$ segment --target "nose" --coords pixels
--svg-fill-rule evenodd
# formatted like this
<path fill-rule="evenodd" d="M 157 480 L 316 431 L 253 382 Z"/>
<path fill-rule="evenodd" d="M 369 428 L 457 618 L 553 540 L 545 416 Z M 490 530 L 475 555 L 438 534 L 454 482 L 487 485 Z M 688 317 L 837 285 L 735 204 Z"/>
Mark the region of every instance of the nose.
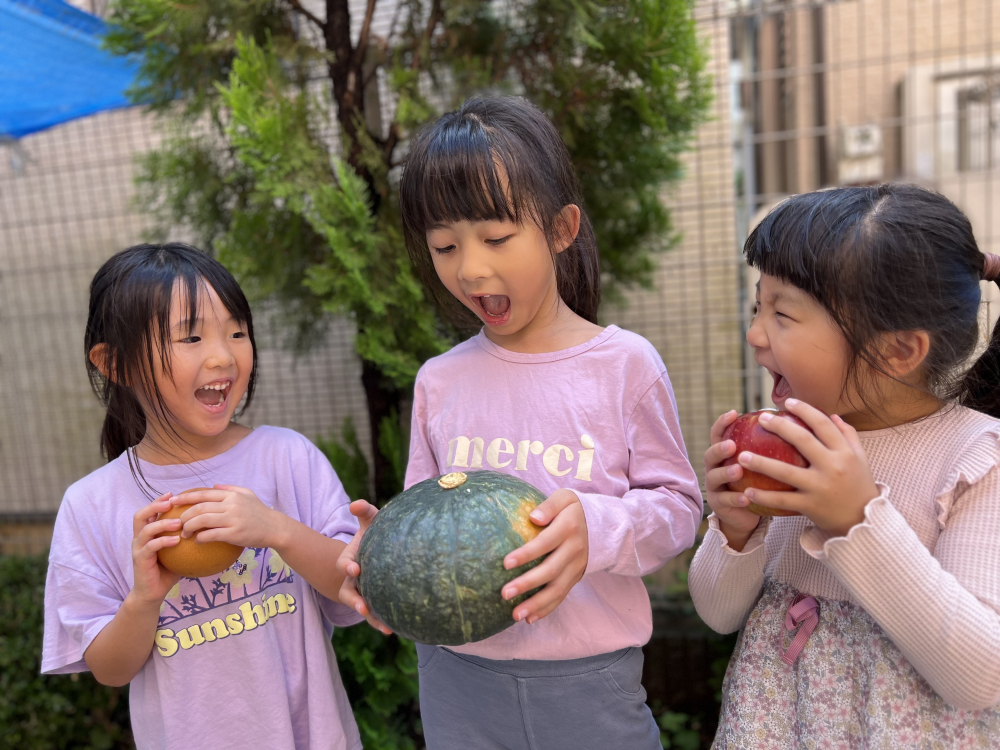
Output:
<path fill-rule="evenodd" d="M 759 315 L 754 317 L 746 334 L 746 339 L 748 344 L 755 349 L 765 348 L 767 345 L 767 337 Z"/>
<path fill-rule="evenodd" d="M 230 338 L 224 335 L 214 337 L 204 365 L 207 369 L 222 368 L 228 367 L 235 363 L 236 359 L 230 345 Z"/>
<path fill-rule="evenodd" d="M 491 273 L 487 253 L 476 243 L 469 243 L 461 249 L 457 273 L 460 280 L 465 281 L 475 281 L 489 277 Z"/>

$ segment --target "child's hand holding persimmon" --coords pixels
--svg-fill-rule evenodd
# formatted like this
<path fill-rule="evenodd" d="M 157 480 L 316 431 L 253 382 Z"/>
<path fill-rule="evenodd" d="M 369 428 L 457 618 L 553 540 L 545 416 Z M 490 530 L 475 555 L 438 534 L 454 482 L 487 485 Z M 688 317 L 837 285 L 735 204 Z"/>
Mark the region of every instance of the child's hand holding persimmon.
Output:
<path fill-rule="evenodd" d="M 287 528 L 289 519 L 285 515 L 266 506 L 251 489 L 224 484 L 215 484 L 212 489 L 202 489 L 186 492 L 175 497 L 174 504 L 192 506 L 179 517 L 182 523 L 182 538 L 189 538 L 197 534 L 197 541 L 204 542 L 222 541 L 242 547 L 267 547 L 278 548 L 284 546 L 282 537 Z"/>
<path fill-rule="evenodd" d="M 133 515 L 133 525 L 132 558 L 134 581 L 131 596 L 142 604 L 159 606 L 171 589 L 181 577 L 159 564 L 157 553 L 160 549 L 176 545 L 179 539 L 175 536 L 161 536 L 164 532 L 175 531 L 182 525 L 179 519 L 156 520 L 158 515 L 171 507 L 171 493 L 168 492 L 142 508 Z"/>

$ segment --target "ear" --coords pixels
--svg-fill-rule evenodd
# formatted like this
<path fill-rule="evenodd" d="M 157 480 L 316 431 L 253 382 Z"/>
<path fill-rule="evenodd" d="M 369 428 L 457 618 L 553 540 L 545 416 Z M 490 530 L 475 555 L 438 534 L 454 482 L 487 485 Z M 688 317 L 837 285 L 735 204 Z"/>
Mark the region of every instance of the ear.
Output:
<path fill-rule="evenodd" d="M 910 375 L 919 368 L 926 358 L 929 351 L 929 334 L 921 329 L 914 331 L 900 331 L 883 334 L 883 355 L 890 374 L 898 378 L 903 379 Z"/>
<path fill-rule="evenodd" d="M 555 251 L 560 254 L 571 245 L 576 238 L 580 228 L 581 214 L 579 207 L 574 204 L 566 204 L 556 218 L 556 226 L 557 230 Z"/>
<path fill-rule="evenodd" d="M 89 353 L 89 360 L 101 373 L 105 379 L 110 379 L 110 365 L 108 361 L 108 352 L 106 343 L 100 343 L 93 346 Z"/>

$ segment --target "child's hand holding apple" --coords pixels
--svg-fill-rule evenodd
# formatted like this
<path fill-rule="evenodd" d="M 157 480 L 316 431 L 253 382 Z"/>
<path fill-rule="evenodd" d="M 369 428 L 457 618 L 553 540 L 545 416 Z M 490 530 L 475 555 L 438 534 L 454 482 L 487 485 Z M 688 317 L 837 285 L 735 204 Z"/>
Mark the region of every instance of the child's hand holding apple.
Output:
<path fill-rule="evenodd" d="M 727 538 L 730 548 L 740 552 L 760 522 L 760 516 L 747 509 L 749 502 L 741 489 L 733 489 L 730 484 L 744 481 L 745 470 L 737 463 L 733 463 L 738 453 L 735 441 L 725 437 L 740 417 L 736 411 L 732 410 L 720 416 L 712 426 L 710 435 L 711 445 L 704 455 L 707 502 L 718 518 L 720 529 Z"/>
<path fill-rule="evenodd" d="M 738 457 L 741 453 L 746 452 L 773 459 L 799 467 L 808 467 L 809 463 L 793 445 L 763 426 L 771 418 L 787 419 L 803 428 L 809 429 L 799 418 L 786 411 L 761 410 L 740 415 L 727 426 L 722 436 L 723 441 L 732 441 L 735 445 L 735 451 L 721 463 L 727 467 L 739 464 Z M 785 492 L 795 490 L 793 486 L 762 473 L 744 468 L 739 478 L 728 482 L 729 491 L 744 493 L 748 488 Z M 744 507 L 757 516 L 797 516 L 799 512 L 766 507 L 750 502 Z"/>
<path fill-rule="evenodd" d="M 864 518 L 864 506 L 880 494 L 855 430 L 838 416 L 831 417 L 809 405 L 789 398 L 784 404 L 790 413 L 758 412 L 739 417 L 732 411 L 719 418 L 712 430 L 712 445 L 706 453 L 706 482 L 709 504 L 719 517 L 720 527 L 734 549 L 741 550 L 756 527 L 758 519 L 750 509 L 770 515 L 806 515 L 816 527 L 833 535 L 844 535 Z M 764 437 L 769 434 L 778 441 Z"/>

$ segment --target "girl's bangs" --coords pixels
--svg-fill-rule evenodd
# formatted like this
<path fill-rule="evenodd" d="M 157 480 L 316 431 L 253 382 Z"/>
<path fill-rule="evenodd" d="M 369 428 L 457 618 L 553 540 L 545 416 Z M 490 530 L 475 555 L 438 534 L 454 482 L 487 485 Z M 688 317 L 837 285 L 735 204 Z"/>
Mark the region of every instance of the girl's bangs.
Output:
<path fill-rule="evenodd" d="M 414 233 L 423 234 L 436 226 L 461 221 L 501 221 L 522 224 L 527 220 L 535 220 L 537 211 L 528 198 L 532 191 L 509 145 L 495 134 L 490 133 L 477 121 L 463 120 L 456 123 L 430 142 L 424 150 L 407 163 L 406 171 L 411 180 L 404 180 L 409 196 L 403 196 L 404 219 Z"/>
<path fill-rule="evenodd" d="M 227 273 L 220 273 L 214 263 L 198 263 L 186 258 L 171 258 L 175 262 L 162 265 L 154 271 L 156 277 L 149 286 L 139 283 L 138 288 L 146 287 L 152 291 L 150 303 L 152 318 L 149 322 L 149 334 L 155 333 L 164 359 L 163 363 L 169 370 L 169 357 L 171 337 L 171 317 L 174 289 L 179 286 L 179 301 L 183 308 L 182 321 L 186 321 L 188 331 L 193 330 L 200 315 L 204 293 L 207 287 L 214 289 L 227 311 L 236 321 L 245 326 L 251 326 L 250 310 L 244 296 L 233 278 Z"/>
<path fill-rule="evenodd" d="M 867 248 L 863 242 L 864 220 L 870 201 L 862 191 L 823 191 L 795 196 L 786 200 L 771 210 L 748 237 L 744 249 L 747 262 L 762 273 L 779 278 L 808 293 L 829 307 L 836 305 L 838 282 L 848 279 L 861 270 Z"/>
<path fill-rule="evenodd" d="M 774 208 L 751 233 L 745 244 L 745 253 L 747 262 L 762 273 L 782 279 L 812 294 L 812 284 L 807 282 L 815 276 L 815 253 L 806 250 L 811 247 L 810 227 L 801 205 L 797 205 L 793 198 Z"/>

